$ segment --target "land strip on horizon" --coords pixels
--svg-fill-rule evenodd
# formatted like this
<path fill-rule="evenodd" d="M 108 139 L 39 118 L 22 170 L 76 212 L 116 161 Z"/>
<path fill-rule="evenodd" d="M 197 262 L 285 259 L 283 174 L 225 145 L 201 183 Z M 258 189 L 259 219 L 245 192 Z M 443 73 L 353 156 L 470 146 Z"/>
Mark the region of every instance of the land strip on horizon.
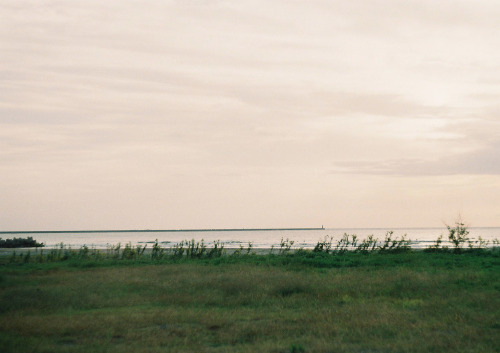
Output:
<path fill-rule="evenodd" d="M 312 230 L 325 230 L 325 227 L 305 227 L 303 228 L 230 228 L 198 229 L 167 229 L 153 230 L 149 229 L 139 230 L 69 230 L 65 231 L 65 230 L 58 231 L 54 230 L 45 231 L 0 231 L 0 234 L 40 234 L 55 233 L 53 234 L 62 233 L 121 233 L 144 232 L 200 232 L 223 231 L 289 231 Z"/>

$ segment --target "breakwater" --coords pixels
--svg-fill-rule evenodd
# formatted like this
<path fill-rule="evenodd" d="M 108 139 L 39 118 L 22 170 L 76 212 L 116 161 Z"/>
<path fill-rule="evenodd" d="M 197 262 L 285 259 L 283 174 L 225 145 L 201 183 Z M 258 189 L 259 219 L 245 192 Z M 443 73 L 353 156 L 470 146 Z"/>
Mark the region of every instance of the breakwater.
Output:
<path fill-rule="evenodd" d="M 153 233 L 184 232 L 239 232 L 246 231 L 250 232 L 261 231 L 301 231 L 324 230 L 325 228 L 311 227 L 313 228 L 225 228 L 203 229 L 177 229 L 155 230 L 150 229 L 138 230 L 68 230 L 58 231 L 54 230 L 44 231 L 0 231 L 0 234 L 55 234 L 68 233 L 72 234 L 77 233 L 145 233 L 149 232 Z"/>

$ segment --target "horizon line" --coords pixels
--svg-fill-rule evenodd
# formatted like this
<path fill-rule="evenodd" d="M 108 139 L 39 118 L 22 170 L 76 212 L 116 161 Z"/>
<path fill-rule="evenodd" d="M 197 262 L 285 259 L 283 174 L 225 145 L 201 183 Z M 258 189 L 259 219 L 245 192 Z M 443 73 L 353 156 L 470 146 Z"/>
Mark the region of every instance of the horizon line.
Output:
<path fill-rule="evenodd" d="M 321 227 L 312 227 L 290 228 L 216 228 L 194 229 L 146 229 L 114 230 L 54 230 L 32 231 L 34 230 L 26 231 L 0 231 L 0 234 L 38 234 L 45 233 L 43 234 L 54 233 L 121 233 L 144 232 L 199 232 L 222 231 L 286 231 L 309 230 L 326 230 L 323 226 Z"/>
<path fill-rule="evenodd" d="M 84 233 L 122 233 L 173 232 L 225 232 L 248 231 L 279 231 L 324 230 L 337 230 L 350 229 L 355 230 L 370 229 L 385 230 L 390 231 L 406 229 L 431 229 L 446 228 L 437 226 L 429 227 L 339 227 L 327 228 L 323 227 L 299 227 L 277 228 L 207 228 L 171 229 L 130 229 L 108 230 L 42 230 L 0 231 L 0 235 L 5 234 L 41 234 Z M 500 228 L 499 226 L 472 226 L 468 229 L 481 228 Z"/>

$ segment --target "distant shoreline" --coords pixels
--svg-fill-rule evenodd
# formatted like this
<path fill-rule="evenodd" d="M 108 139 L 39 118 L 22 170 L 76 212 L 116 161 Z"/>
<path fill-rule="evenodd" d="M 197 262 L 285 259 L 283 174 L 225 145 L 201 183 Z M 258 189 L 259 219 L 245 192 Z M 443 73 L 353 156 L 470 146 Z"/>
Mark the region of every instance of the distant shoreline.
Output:
<path fill-rule="evenodd" d="M 0 234 L 50 234 L 73 233 L 137 233 L 160 232 L 225 232 L 248 231 L 293 231 L 316 230 L 325 230 L 324 226 L 319 228 L 310 227 L 312 228 L 227 228 L 205 229 L 179 229 L 157 230 L 152 230 L 148 229 L 142 230 L 80 230 L 58 231 L 0 231 Z"/>

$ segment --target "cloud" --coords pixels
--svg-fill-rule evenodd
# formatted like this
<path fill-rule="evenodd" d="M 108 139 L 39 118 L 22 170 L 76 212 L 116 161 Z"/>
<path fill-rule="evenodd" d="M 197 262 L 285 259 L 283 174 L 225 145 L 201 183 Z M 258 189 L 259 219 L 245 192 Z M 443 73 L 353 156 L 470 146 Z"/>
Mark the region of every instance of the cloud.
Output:
<path fill-rule="evenodd" d="M 335 167 L 332 173 L 363 174 L 380 175 L 421 176 L 467 175 L 500 175 L 500 141 L 475 151 L 466 153 L 452 155 L 440 158 L 436 160 L 412 159 L 398 159 L 374 161 L 336 162 Z"/>
<path fill-rule="evenodd" d="M 433 1 L 403 2 L 395 0 L 331 1 L 157 1 L 141 2 L 97 1 L 4 1 L 0 5 L 0 167 L 3 176 L 0 189 L 9 191 L 4 204 L 28 202 L 35 192 L 41 205 L 49 205 L 55 194 L 59 200 L 84 200 L 88 206 L 132 194 L 127 220 L 134 220 L 133 209 L 147 213 L 149 199 L 155 199 L 155 205 L 170 204 L 177 218 L 189 221 L 192 206 L 199 200 L 207 201 L 198 211 L 212 210 L 207 200 L 224 199 L 230 206 L 212 212 L 240 219 L 230 202 L 253 203 L 253 208 L 268 214 L 274 213 L 261 205 L 270 204 L 300 215 L 302 206 L 280 200 L 305 200 L 312 206 L 320 196 L 323 208 L 311 208 L 311 213 L 324 214 L 341 189 L 347 190 L 341 206 L 330 208 L 333 214 L 343 209 L 355 192 L 359 203 L 351 206 L 359 210 L 364 182 L 377 188 L 380 179 L 394 180 L 397 174 L 418 179 L 427 175 L 498 174 L 499 72 L 500 52 L 498 44 L 500 5 L 493 1 Z M 61 211 L 77 213 L 83 210 L 71 204 Z M 386 182 L 387 189 L 373 190 L 373 195 L 383 195 L 393 184 Z M 411 192 L 419 193 L 419 183 L 415 180 Z M 181 196 L 190 193 L 188 202 Z M 24 199 L 15 196 L 24 192 Z"/>

